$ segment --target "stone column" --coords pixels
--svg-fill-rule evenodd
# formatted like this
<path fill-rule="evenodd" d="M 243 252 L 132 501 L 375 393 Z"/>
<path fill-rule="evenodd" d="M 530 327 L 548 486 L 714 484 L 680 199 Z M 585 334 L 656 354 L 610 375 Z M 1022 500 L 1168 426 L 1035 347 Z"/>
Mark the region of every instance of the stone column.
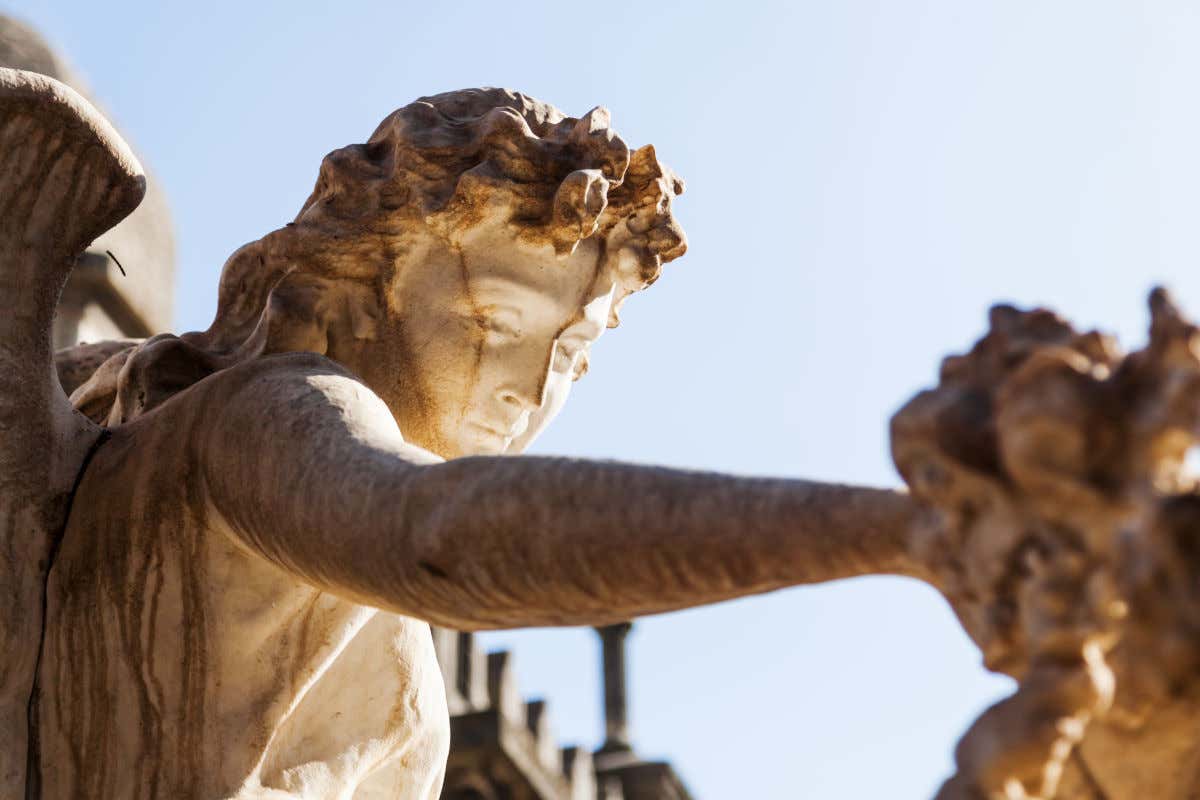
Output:
<path fill-rule="evenodd" d="M 596 629 L 601 638 L 604 691 L 605 726 L 605 740 L 599 753 L 631 752 L 632 748 L 628 725 L 625 643 L 633 625 L 630 621 Z"/>

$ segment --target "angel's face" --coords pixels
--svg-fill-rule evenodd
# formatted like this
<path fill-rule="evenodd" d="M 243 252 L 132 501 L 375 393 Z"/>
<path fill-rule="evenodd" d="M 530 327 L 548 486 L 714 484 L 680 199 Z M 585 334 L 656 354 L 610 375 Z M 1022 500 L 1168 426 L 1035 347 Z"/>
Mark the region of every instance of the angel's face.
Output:
<path fill-rule="evenodd" d="M 358 371 L 390 404 L 406 439 L 446 458 L 521 452 L 563 407 L 574 379 L 584 371 L 589 348 L 606 329 L 614 293 L 611 281 L 604 279 L 599 268 L 600 247 L 587 239 L 566 259 L 557 258 L 550 247 L 517 240 L 504 226 L 481 226 L 469 230 L 452 247 L 431 237 L 404 259 L 390 297 L 389 332 L 382 337 L 382 347 L 401 357 L 366 358 Z"/>

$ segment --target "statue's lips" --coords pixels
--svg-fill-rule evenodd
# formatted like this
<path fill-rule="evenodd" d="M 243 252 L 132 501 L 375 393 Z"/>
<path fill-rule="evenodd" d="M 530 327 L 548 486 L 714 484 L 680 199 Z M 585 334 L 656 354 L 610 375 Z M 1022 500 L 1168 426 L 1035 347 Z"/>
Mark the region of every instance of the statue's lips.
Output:
<path fill-rule="evenodd" d="M 498 426 L 484 422 L 472 420 L 468 420 L 467 426 L 475 430 L 500 439 L 511 439 L 515 434 L 515 425 L 511 426 L 506 430 Z"/>
<path fill-rule="evenodd" d="M 503 440 L 505 444 L 521 434 L 528 428 L 530 413 L 523 411 L 514 417 L 510 414 L 496 413 L 489 414 L 483 413 L 477 413 L 466 418 L 465 423 L 467 427 L 481 433 Z"/>

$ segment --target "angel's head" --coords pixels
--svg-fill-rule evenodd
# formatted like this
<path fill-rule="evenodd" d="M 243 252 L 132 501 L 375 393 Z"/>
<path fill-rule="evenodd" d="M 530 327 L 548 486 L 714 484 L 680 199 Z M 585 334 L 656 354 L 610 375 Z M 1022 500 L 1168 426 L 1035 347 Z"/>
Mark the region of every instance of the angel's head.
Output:
<path fill-rule="evenodd" d="M 445 457 L 521 451 L 560 409 L 572 385 L 587 369 L 589 348 L 606 328 L 615 326 L 623 299 L 657 279 L 663 263 L 682 255 L 687 244 L 670 206 L 684 186 L 648 146 L 632 151 L 610 130 L 608 112 L 597 108 L 580 119 L 568 118 L 551 106 L 506 90 L 479 88 L 423 98 L 386 117 L 367 143 L 338 149 L 325 158 L 314 191 L 292 224 L 237 252 L 222 274 L 219 314 L 204 340 L 218 352 L 315 350 L 347 366 L 387 402 L 407 439 Z"/>

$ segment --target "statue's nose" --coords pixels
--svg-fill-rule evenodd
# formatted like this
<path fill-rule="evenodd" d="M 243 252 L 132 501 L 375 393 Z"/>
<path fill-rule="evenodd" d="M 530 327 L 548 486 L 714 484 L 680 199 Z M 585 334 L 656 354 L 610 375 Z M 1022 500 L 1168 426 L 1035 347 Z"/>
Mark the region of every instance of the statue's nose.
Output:
<path fill-rule="evenodd" d="M 498 390 L 497 397 L 512 414 L 518 415 L 527 411 L 533 411 L 541 406 L 545 396 L 546 384 L 546 375 L 536 378 L 530 377 L 524 380 L 507 384 Z"/>
<path fill-rule="evenodd" d="M 515 414 L 536 410 L 544 403 L 553 354 L 553 346 L 548 354 L 541 348 L 525 347 L 522 352 L 509 354 L 514 360 L 509 364 L 512 370 L 507 378 L 497 389 L 497 398 Z"/>

